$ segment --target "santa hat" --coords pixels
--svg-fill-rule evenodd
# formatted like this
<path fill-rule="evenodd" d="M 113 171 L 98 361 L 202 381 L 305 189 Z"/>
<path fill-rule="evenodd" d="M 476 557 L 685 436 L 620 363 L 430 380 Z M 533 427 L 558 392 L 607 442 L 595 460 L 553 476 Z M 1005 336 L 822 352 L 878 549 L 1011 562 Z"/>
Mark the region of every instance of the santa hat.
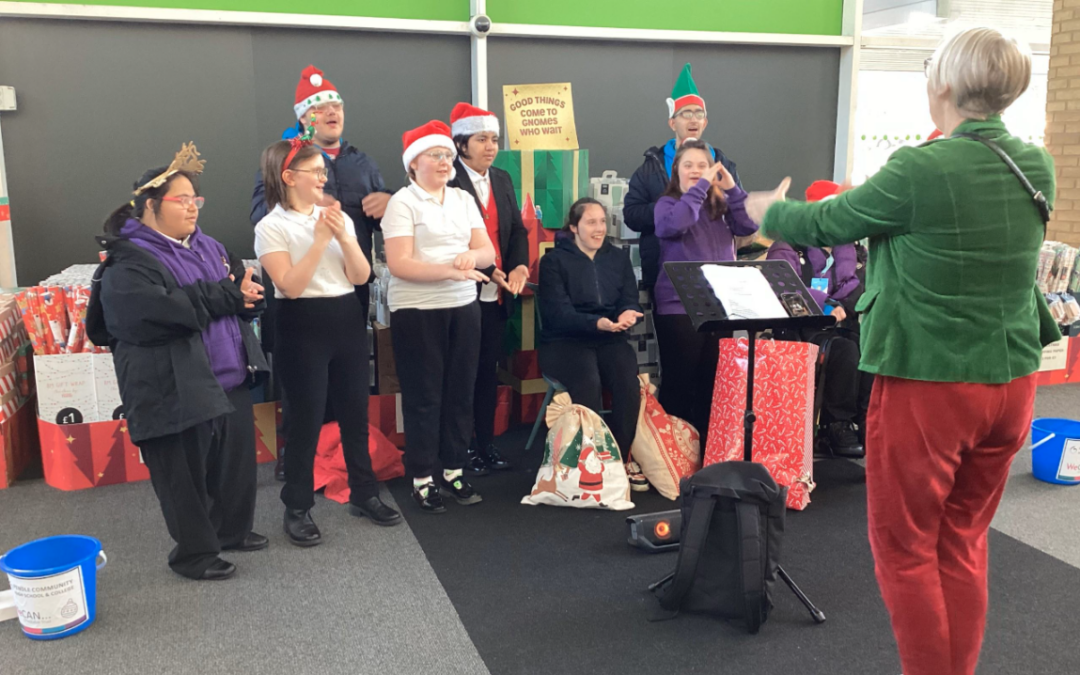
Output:
<path fill-rule="evenodd" d="M 807 202 L 812 202 L 823 201 L 834 198 L 840 193 L 840 185 L 832 181 L 819 180 L 812 183 L 807 189 L 805 195 Z"/>
<path fill-rule="evenodd" d="M 421 126 L 406 132 L 402 135 L 403 149 L 403 163 L 407 172 L 410 168 L 410 163 L 420 154 L 435 147 L 448 148 L 456 158 L 457 153 L 451 135 L 451 130 L 446 124 L 438 120 L 433 120 Z"/>
<path fill-rule="evenodd" d="M 687 105 L 698 105 L 705 109 L 705 103 L 699 93 L 691 74 L 691 65 L 687 62 L 676 81 L 670 97 L 667 101 L 669 112 L 669 119 L 674 117 L 676 112 Z"/>
<path fill-rule="evenodd" d="M 294 110 L 298 119 L 302 118 L 308 109 L 321 103 L 331 102 L 344 103 L 334 85 L 323 77 L 323 72 L 311 64 L 302 71 L 296 90 Z"/>
<path fill-rule="evenodd" d="M 500 130 L 498 117 L 493 113 L 463 102 L 459 102 L 454 107 L 450 115 L 451 129 L 452 136 L 456 137 L 461 135 L 468 136 L 483 132 L 492 132 L 498 134 Z"/>

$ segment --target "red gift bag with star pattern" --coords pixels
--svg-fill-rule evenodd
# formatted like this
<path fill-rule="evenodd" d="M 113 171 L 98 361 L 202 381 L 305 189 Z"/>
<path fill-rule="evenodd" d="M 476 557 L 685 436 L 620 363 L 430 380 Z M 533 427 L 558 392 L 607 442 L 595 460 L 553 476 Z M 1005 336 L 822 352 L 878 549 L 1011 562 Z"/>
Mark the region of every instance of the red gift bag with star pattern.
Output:
<path fill-rule="evenodd" d="M 818 346 L 808 343 L 767 340 L 758 340 L 755 347 L 754 411 L 757 417 L 753 438 L 753 461 L 765 465 L 776 482 L 788 488 L 787 507 L 798 510 L 805 509 L 810 500 L 809 495 L 813 488 L 813 429 L 815 370 Z M 741 338 L 720 340 L 719 357 L 715 380 L 704 465 L 743 459 L 748 357 L 748 340 Z"/>

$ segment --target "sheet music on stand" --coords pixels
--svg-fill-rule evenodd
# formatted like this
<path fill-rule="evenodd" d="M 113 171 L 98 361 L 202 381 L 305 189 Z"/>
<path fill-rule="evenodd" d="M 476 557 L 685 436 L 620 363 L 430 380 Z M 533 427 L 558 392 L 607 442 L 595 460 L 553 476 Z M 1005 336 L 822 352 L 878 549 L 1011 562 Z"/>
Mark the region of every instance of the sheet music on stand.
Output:
<path fill-rule="evenodd" d="M 713 292 L 725 309 L 729 319 L 771 319 L 788 318 L 788 314 L 768 281 L 759 269 L 751 266 L 735 267 L 711 264 L 701 266 L 701 272 L 710 285 Z"/>

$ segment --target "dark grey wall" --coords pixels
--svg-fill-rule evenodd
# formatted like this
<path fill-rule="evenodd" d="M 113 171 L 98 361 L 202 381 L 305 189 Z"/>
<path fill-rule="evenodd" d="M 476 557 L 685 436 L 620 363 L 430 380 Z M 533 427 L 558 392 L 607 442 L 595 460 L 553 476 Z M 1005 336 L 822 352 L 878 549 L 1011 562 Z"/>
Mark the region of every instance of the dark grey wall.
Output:
<path fill-rule="evenodd" d="M 471 95 L 469 45 L 467 38 L 346 32 L 5 19 L 0 24 L 0 83 L 16 87 L 19 109 L 2 117 L 18 278 L 22 285 L 32 284 L 69 264 L 97 261 L 94 239 L 106 215 L 130 197 L 131 185 L 145 169 L 168 163 L 183 141 L 194 140 L 207 161 L 201 189 L 207 201 L 199 222 L 206 231 L 243 256 L 252 255 L 252 229 L 248 217 L 253 178 L 261 150 L 296 120 L 291 108 L 300 71 L 311 62 L 323 68 L 346 100 L 346 138 L 376 159 L 390 188 L 402 186 L 401 132 L 433 118 L 446 119 L 454 103 Z"/>
<path fill-rule="evenodd" d="M 502 85 L 568 81 L 573 83 L 576 124 L 581 147 L 590 149 L 590 174 L 596 176 L 610 168 L 627 177 L 642 163 L 644 150 L 671 139 L 665 102 L 677 75 L 687 61 L 692 63 L 695 80 L 707 104 L 710 123 L 703 136 L 737 162 L 741 180 L 748 189 L 772 188 L 787 174 L 794 178 L 791 195 L 799 195 L 812 180 L 832 178 L 835 138 L 839 53 L 836 49 L 721 45 L 669 45 L 599 41 L 593 42 L 489 38 L 489 100 L 501 117 Z"/>
<path fill-rule="evenodd" d="M 0 84 L 16 86 L 20 110 L 2 117 L 19 283 L 30 284 L 70 264 L 97 260 L 93 237 L 110 211 L 130 197 L 131 184 L 146 168 L 167 163 L 183 141 L 195 140 L 208 164 L 201 184 L 208 203 L 199 222 L 207 231 L 241 255 L 251 255 L 252 237 L 248 216 L 252 182 L 260 151 L 296 120 L 291 107 L 300 70 L 310 62 L 324 69 L 347 101 L 346 138 L 376 159 L 390 188 L 402 186 L 400 133 L 433 118 L 446 119 L 453 104 L 470 96 L 469 42 L 466 38 L 354 32 L 11 19 L 0 22 Z M 790 173 L 799 192 L 813 179 L 831 177 L 835 128 L 838 52 L 831 49 L 697 45 L 692 46 L 491 38 L 489 58 L 491 105 L 501 116 L 502 84 L 573 81 L 579 141 L 591 151 L 591 175 L 610 168 L 628 176 L 640 164 L 643 151 L 670 138 L 664 101 L 683 62 L 693 61 L 697 83 L 709 104 L 710 125 L 704 136 L 736 160 L 745 186 L 752 189 L 771 186 Z"/>

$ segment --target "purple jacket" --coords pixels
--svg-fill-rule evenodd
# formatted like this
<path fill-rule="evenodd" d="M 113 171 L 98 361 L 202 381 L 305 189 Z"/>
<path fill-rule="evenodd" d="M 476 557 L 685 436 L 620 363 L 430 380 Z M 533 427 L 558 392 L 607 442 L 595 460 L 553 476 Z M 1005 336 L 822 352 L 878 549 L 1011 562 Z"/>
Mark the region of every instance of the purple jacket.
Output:
<path fill-rule="evenodd" d="M 210 282 L 220 281 L 229 275 L 229 262 L 227 250 L 220 243 L 196 229 L 189 239 L 190 249 L 175 243 L 137 220 L 129 219 L 122 229 L 120 234 L 152 254 L 172 273 L 181 287 L 201 279 Z M 247 375 L 247 360 L 237 316 L 225 316 L 212 321 L 202 333 L 202 338 L 213 373 L 224 391 L 228 392 L 243 384 Z"/>
<path fill-rule="evenodd" d="M 854 244 L 844 244 L 832 248 L 833 264 L 825 275 L 828 280 L 828 292 L 823 292 L 810 288 L 811 295 L 823 310 L 826 301 L 834 301 L 838 303 L 846 298 L 859 287 L 860 281 L 856 274 L 857 266 L 857 252 Z M 802 276 L 803 268 L 800 253 L 787 243 L 778 241 L 769 248 L 766 258 L 770 260 L 783 260 L 789 263 L 798 275 Z M 820 277 L 826 266 L 829 254 L 821 248 L 807 247 L 805 255 L 815 278 Z"/>
<path fill-rule="evenodd" d="M 654 292 L 657 314 L 685 314 L 685 310 L 662 265 L 667 262 L 719 262 L 735 260 L 734 237 L 752 235 L 758 228 L 747 215 L 745 208 L 746 193 L 738 186 L 724 192 L 729 207 L 720 220 L 710 220 L 704 205 L 710 189 L 709 181 L 703 178 L 678 199 L 668 196 L 660 197 L 654 209 L 655 232 L 660 242 L 660 270 Z"/>

